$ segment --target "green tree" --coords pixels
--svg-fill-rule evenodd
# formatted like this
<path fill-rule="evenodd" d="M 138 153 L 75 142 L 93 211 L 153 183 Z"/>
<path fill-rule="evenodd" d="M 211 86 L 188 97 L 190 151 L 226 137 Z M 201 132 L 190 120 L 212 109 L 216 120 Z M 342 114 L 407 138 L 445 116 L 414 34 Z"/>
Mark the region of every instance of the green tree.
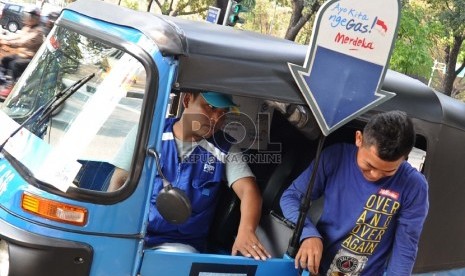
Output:
<path fill-rule="evenodd" d="M 391 69 L 401 72 L 405 74 L 414 76 L 424 80 L 428 79 L 431 71 L 431 67 L 433 63 L 433 49 L 438 45 L 441 28 L 439 22 L 435 18 L 431 16 L 431 12 L 428 8 L 420 6 L 406 4 L 402 8 L 398 33 L 393 52 L 391 57 L 390 64 Z"/>
<path fill-rule="evenodd" d="M 266 0 L 257 0 L 250 12 L 246 13 L 245 16 L 246 21 L 241 28 L 265 34 L 271 35 L 277 37 L 284 37 L 286 31 L 285 27 L 289 21 L 290 17 L 290 8 L 286 6 L 282 1 L 276 0 L 272 1 Z"/>
<path fill-rule="evenodd" d="M 134 0 L 135 1 L 127 0 L 123 0 L 122 6 L 135 10 L 139 10 L 139 2 Z M 121 0 L 119 0 L 118 6 L 119 5 L 121 5 Z"/>
<path fill-rule="evenodd" d="M 255 9 L 251 10 L 246 16 L 246 20 L 243 27 L 245 29 L 257 32 L 264 34 L 270 34 L 271 27 L 273 23 L 273 14 L 270 12 L 272 8 L 272 1 L 258 1 L 256 4 Z"/>
<path fill-rule="evenodd" d="M 291 18 L 285 35 L 285 39 L 295 41 L 297 36 L 302 28 L 304 27 L 306 23 L 310 21 L 315 15 L 321 6 L 324 1 L 320 0 L 291 0 L 292 12 Z"/>
<path fill-rule="evenodd" d="M 175 16 L 190 15 L 200 14 L 204 16 L 209 7 L 215 5 L 215 0 L 198 0 L 194 1 L 190 0 L 181 0 L 177 1 L 173 0 L 148 0 L 147 12 L 150 12 L 152 8 L 152 4 L 155 3 L 160 12 L 165 15 Z"/>
<path fill-rule="evenodd" d="M 451 96 L 457 91 L 453 91 L 454 86 L 454 82 L 462 69 L 465 68 L 465 61 L 462 57 L 460 61 L 459 59 L 460 52 L 463 51 L 462 46 L 465 36 L 464 29 L 465 31 L 465 0 L 428 0 L 429 4 L 431 4 L 434 10 L 438 11 L 438 18 L 445 28 L 444 36 L 447 40 L 445 46 L 443 47 L 444 55 L 444 61 L 446 64 L 446 71 L 442 86 L 443 93 L 447 95 Z M 461 64 L 457 70 L 456 66 L 460 62 Z"/>

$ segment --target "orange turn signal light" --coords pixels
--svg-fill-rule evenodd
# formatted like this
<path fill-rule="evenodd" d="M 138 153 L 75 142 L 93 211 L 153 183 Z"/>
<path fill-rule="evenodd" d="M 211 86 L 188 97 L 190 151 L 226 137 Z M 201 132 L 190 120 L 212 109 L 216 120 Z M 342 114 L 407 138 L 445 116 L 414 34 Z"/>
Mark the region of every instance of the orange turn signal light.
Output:
<path fill-rule="evenodd" d="M 85 225 L 87 221 L 88 213 L 87 209 L 81 207 L 68 204 L 47 199 L 26 192 L 22 194 L 21 207 L 26 211 L 45 218 L 60 222 L 81 226 Z"/>

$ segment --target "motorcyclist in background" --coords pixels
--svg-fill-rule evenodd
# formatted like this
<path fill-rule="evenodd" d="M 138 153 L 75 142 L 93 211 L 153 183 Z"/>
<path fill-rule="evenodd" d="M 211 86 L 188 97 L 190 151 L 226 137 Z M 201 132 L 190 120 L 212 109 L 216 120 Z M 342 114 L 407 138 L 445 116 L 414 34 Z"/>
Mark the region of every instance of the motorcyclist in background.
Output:
<path fill-rule="evenodd" d="M 0 35 L 0 46 L 3 47 L 14 48 L 14 53 L 6 56 L 1 59 L 0 69 L 3 73 L 8 75 L 10 80 L 4 84 L 4 88 L 0 90 L 0 98 L 6 98 L 10 92 L 16 81 L 21 75 L 37 51 L 40 47 L 44 40 L 43 28 L 40 25 L 40 9 L 36 8 L 29 9 L 31 10 L 26 10 L 23 14 L 24 27 L 19 31 L 15 33 L 9 33 L 5 35 Z"/>
<path fill-rule="evenodd" d="M 60 13 L 55 11 L 49 13 L 43 27 L 43 31 L 45 36 L 47 36 L 49 32 L 50 32 L 53 27 L 55 22 L 59 16 Z"/>

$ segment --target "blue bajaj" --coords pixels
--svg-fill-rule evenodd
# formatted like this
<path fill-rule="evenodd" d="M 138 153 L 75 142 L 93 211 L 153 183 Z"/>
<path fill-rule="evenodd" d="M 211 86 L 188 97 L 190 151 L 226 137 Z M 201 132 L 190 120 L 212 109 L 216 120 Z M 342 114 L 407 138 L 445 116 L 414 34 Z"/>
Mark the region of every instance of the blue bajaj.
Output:
<path fill-rule="evenodd" d="M 222 246 L 222 241 L 212 241 L 208 254 L 187 254 L 163 252 L 145 248 L 144 243 L 152 185 L 157 172 L 156 157 L 159 151 L 164 118 L 177 115 L 179 91 L 186 89 L 217 89 L 214 75 L 207 79 L 197 79 L 196 73 L 216 65 L 206 63 L 195 69 L 190 67 L 190 59 L 202 59 L 201 55 L 189 56 L 189 49 L 195 42 L 189 41 L 181 28 L 167 18 L 136 12 L 97 1 L 84 1 L 75 3 L 63 11 L 54 28 L 2 107 L 1 126 L 2 156 L 0 160 L 0 203 L 1 275 L 200 275 L 204 272 L 217 273 L 233 272 L 239 275 L 296 275 L 292 260 L 282 258 L 284 252 L 269 261 L 256 261 L 250 258 L 230 255 L 231 247 Z M 115 192 L 106 192 L 114 168 L 112 161 L 131 129 L 138 132 L 129 179 L 121 189 Z M 194 30 L 200 34 L 213 26 L 201 24 L 202 29 Z M 222 240 L 235 238 L 224 231 Z M 189 28 L 188 21 L 180 21 L 184 27 Z M 231 93 L 234 87 L 222 93 Z M 184 73 L 187 79 L 180 80 Z"/>
<path fill-rule="evenodd" d="M 203 22 L 198 22 L 134 11 L 101 1 L 79 0 L 63 10 L 54 27 L 2 106 L 0 116 L 0 276 L 36 275 L 296 275 L 309 272 L 295 270 L 293 258 L 299 240 L 293 237 L 295 225 L 283 218 L 278 202 L 282 192 L 308 165 L 315 156 L 320 131 L 291 74 L 287 63 L 303 64 L 308 47 L 289 41 Z M 240 106 L 240 114 L 231 114 L 230 123 L 225 123 L 225 130 L 235 138 L 256 178 L 263 198 L 262 215 L 257 234 L 272 256 L 268 261 L 259 261 L 241 256 L 230 256 L 239 221 L 239 200 L 226 184 L 216 207 L 214 223 L 208 229 L 208 251 L 202 254 L 165 252 L 147 248 L 144 243 L 154 180 L 157 175 L 165 117 L 179 117 L 182 110 L 181 98 L 184 91 L 215 91 L 231 95 Z M 433 193 L 436 179 L 448 168 L 449 184 L 440 184 L 443 193 L 456 188 L 464 171 L 459 161 L 446 166 L 438 154 L 440 147 L 454 144 L 456 148 L 443 155 L 454 160 L 455 155 L 465 152 L 460 143 L 447 142 L 447 137 L 462 141 L 465 136 L 465 121 L 448 115 L 448 110 L 465 110 L 462 104 L 441 96 L 424 85 L 399 73 L 388 71 L 383 89 L 397 93 L 396 97 L 344 126 L 326 139 L 326 143 L 352 142 L 354 130 L 363 126 L 371 114 L 385 110 L 403 109 L 412 117 L 419 135 L 414 158 L 409 159 L 428 177 Z M 443 217 L 435 208 L 463 217 L 465 212 L 448 205 L 435 207 L 436 197 L 431 194 L 432 206 L 421 243 L 415 271 L 420 272 L 465 267 L 462 238 L 450 243 L 441 239 L 441 246 L 435 245 L 438 229 L 436 225 Z M 131 152 L 129 177 L 121 188 L 111 192 L 107 191 L 115 166 L 113 162 L 116 154 L 125 144 L 125 137 L 135 136 L 135 147 Z M 175 219 L 186 216 L 185 210 L 189 210 L 178 193 L 168 195 L 165 208 L 174 212 Z M 310 209 L 312 219 L 317 220 L 322 207 L 316 201 Z M 456 225 L 458 234 L 465 230 L 464 223 Z M 440 254 L 430 254 L 429 248 L 445 251 Z M 445 143 L 428 143 L 441 136 Z"/>

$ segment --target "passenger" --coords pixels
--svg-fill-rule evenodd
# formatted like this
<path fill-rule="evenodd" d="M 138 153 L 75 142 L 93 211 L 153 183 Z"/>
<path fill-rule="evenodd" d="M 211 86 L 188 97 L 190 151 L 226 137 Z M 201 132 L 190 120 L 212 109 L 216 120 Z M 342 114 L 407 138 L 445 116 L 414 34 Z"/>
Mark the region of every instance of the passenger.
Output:
<path fill-rule="evenodd" d="M 11 48 L 16 48 L 16 53 L 2 58 L 1 63 L 3 73 L 9 72 L 13 80 L 5 86 L 5 90 L 7 90 L 11 90 L 15 82 L 21 75 L 33 57 L 44 41 L 44 37 L 40 23 L 40 10 L 36 8 L 25 12 L 23 14 L 24 27 L 16 33 L 11 33 L 0 36 L 0 46 L 7 46 Z M 8 94 L 6 91 L 2 91 L 1 95 Z"/>
<path fill-rule="evenodd" d="M 229 186 L 233 189 L 241 201 L 241 217 L 237 235 L 232 248 L 232 255 L 241 254 L 245 256 L 264 260 L 271 257 L 259 240 L 255 233 L 260 217 L 262 199 L 253 174 L 247 164 L 242 161 L 241 154 L 231 143 L 234 139 L 220 130 L 225 118 L 225 114 L 232 108 L 236 107 L 231 97 L 215 92 L 203 92 L 201 93 L 186 93 L 182 101 L 184 111 L 180 119 L 170 118 L 166 119 L 160 156 L 162 171 L 166 178 L 175 186 L 186 192 L 191 201 L 193 211 L 191 217 L 184 223 L 180 225 L 171 224 L 162 217 L 156 208 L 156 198 L 163 186 L 160 177 L 156 180 L 152 197 L 146 239 L 146 245 L 152 247 L 171 251 L 204 252 L 206 248 L 206 239 L 212 221 L 219 195 L 221 182 L 225 175 Z M 117 155 L 114 164 L 116 168 L 107 191 L 114 191 L 120 188 L 127 179 L 130 162 L 135 142 L 135 131 L 133 135 L 129 134 L 123 147 Z"/>
<path fill-rule="evenodd" d="M 406 159 L 414 144 L 415 134 L 412 123 L 405 113 L 398 111 L 393 111 L 375 115 L 362 130 L 355 133 L 355 145 L 339 144 L 328 147 L 322 152 L 311 197 L 314 200 L 325 195 L 322 215 L 316 226 L 307 218 L 300 239 L 300 247 L 295 258 L 295 267 L 306 268 L 314 275 L 319 272 L 323 275 L 383 275 L 387 266 L 387 275 L 411 275 L 417 252 L 418 242 L 429 207 L 427 182 L 424 176 L 410 165 Z M 300 206 L 307 189 L 314 164 L 312 163 L 291 185 L 284 193 L 281 199 L 281 208 L 286 218 L 296 223 Z"/>

